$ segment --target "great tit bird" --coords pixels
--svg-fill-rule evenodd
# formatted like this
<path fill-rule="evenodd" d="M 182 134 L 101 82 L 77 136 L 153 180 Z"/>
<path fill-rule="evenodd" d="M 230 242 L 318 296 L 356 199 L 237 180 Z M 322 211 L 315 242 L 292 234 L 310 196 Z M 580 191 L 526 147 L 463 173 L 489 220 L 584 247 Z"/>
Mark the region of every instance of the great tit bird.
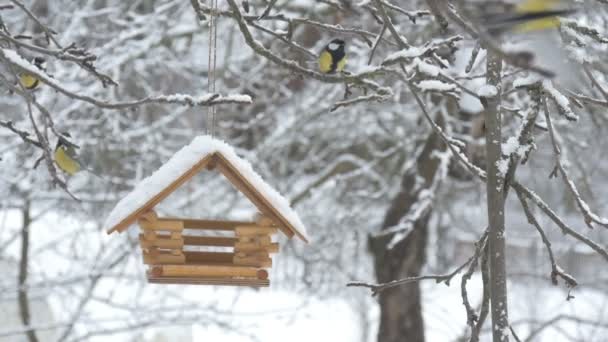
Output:
<path fill-rule="evenodd" d="M 60 136 L 56 145 L 54 153 L 54 157 L 55 161 L 61 170 L 72 176 L 77 173 L 82 169 L 81 163 L 77 159 L 76 147 L 65 138 Z M 63 133 L 64 137 L 71 138 L 71 135 L 68 133 Z"/>
<path fill-rule="evenodd" d="M 482 24 L 488 29 L 489 33 L 495 35 L 507 32 L 524 33 L 554 28 L 559 26 L 559 21 L 558 16 L 565 16 L 575 13 L 577 9 L 571 8 L 567 8 L 563 1 L 559 0 L 524 0 L 510 9 L 507 9 L 500 13 L 486 13 L 483 15 Z"/>
<path fill-rule="evenodd" d="M 347 60 L 345 50 L 345 41 L 340 39 L 334 39 L 327 44 L 319 56 L 319 68 L 321 72 L 329 74 L 343 71 Z"/>
<path fill-rule="evenodd" d="M 25 88 L 29 90 L 33 90 L 39 86 L 40 82 L 34 75 L 24 72 L 19 75 L 19 81 L 21 85 Z M 42 57 L 34 57 L 33 63 L 39 70 L 45 71 L 44 65 L 45 61 Z"/>

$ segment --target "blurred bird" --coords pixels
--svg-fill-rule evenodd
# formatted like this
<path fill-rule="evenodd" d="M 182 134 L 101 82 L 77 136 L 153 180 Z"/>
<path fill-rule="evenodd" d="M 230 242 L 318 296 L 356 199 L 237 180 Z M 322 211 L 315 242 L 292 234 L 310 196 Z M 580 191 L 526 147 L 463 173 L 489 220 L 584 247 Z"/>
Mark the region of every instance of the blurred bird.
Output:
<path fill-rule="evenodd" d="M 28 90 L 32 90 L 38 87 L 40 83 L 39 79 L 33 75 L 26 72 L 24 72 L 19 75 L 19 81 L 22 86 Z M 39 70 L 46 71 L 44 66 L 45 60 L 39 57 L 34 57 L 33 63 Z"/>
<path fill-rule="evenodd" d="M 72 176 L 79 172 L 82 169 L 81 164 L 78 160 L 76 149 L 75 145 L 71 143 L 66 139 L 64 137 L 60 136 L 54 151 L 54 157 L 55 161 L 61 170 Z M 70 138 L 72 136 L 68 133 L 63 133 L 63 136 Z"/>
<path fill-rule="evenodd" d="M 328 43 L 320 54 L 318 62 L 320 71 L 323 73 L 329 74 L 337 72 L 342 72 L 345 66 L 347 60 L 345 50 L 345 41 L 340 39 L 334 39 Z"/>
<path fill-rule="evenodd" d="M 503 11 L 494 13 L 484 13 L 482 19 L 482 24 L 488 31 L 492 35 L 499 35 L 506 32 L 524 33 L 555 28 L 559 26 L 559 21 L 558 16 L 566 16 L 575 13 L 577 9 L 569 8 L 562 0 L 524 0 L 524 1 Z"/>

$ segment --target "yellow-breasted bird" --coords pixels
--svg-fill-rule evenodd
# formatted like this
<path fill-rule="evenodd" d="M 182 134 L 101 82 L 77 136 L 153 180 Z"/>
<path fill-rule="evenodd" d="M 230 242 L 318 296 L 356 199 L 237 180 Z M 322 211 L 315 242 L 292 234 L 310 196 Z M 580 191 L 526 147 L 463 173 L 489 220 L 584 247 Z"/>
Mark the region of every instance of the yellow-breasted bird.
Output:
<path fill-rule="evenodd" d="M 330 73 L 341 72 L 344 68 L 347 60 L 345 50 L 345 41 L 341 39 L 334 39 L 328 43 L 320 54 L 318 62 L 319 64 L 319 68 L 322 73 Z"/>
<path fill-rule="evenodd" d="M 483 14 L 482 23 L 488 30 L 490 34 L 500 34 L 509 31 L 517 33 L 523 33 L 554 28 L 559 26 L 559 16 L 565 16 L 575 13 L 576 9 L 567 7 L 563 0 L 524 0 L 511 8 L 500 13 L 487 13 Z"/>
<path fill-rule="evenodd" d="M 60 136 L 56 145 L 54 153 L 54 157 L 55 161 L 59 168 L 68 174 L 72 176 L 81 170 L 82 168 L 81 164 L 78 160 L 76 149 L 75 145 L 71 143 L 64 137 Z M 62 133 L 66 137 L 71 138 L 71 135 L 68 133 Z"/>
<path fill-rule="evenodd" d="M 33 75 L 26 72 L 24 72 L 19 75 L 19 81 L 22 86 L 28 90 L 32 90 L 38 87 L 40 83 L 39 79 Z M 40 57 L 34 57 L 33 64 L 39 69 L 45 72 L 44 62 L 46 61 Z"/>

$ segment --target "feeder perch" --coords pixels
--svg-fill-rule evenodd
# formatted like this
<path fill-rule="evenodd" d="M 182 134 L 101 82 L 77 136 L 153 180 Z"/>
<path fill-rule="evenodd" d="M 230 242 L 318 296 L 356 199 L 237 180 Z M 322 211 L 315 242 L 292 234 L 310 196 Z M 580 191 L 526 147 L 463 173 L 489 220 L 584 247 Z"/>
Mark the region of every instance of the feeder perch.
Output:
<path fill-rule="evenodd" d="M 171 284 L 198 284 L 251 286 L 260 287 L 269 285 L 268 270 L 272 265 L 271 255 L 279 252 L 279 244 L 272 238 L 279 230 L 289 238 L 296 236 L 308 243 L 304 225 L 285 199 L 253 171 L 249 163 L 238 156 L 230 146 L 223 142 L 208 136 L 201 136 L 194 139 L 192 143 L 179 151 L 155 173 L 138 184 L 133 191 L 121 200 L 111 212 L 105 224 L 108 234 L 125 231 L 136 222 L 140 228 L 139 241 L 142 251 L 143 263 L 148 265 L 147 278 L 150 283 Z M 255 205 L 259 212 L 255 219 L 250 221 L 213 220 L 202 219 L 159 217 L 154 208 L 161 202 L 195 175 L 205 170 L 216 171 L 228 179 L 235 188 L 242 193 Z M 195 231 L 224 231 L 224 236 L 200 235 Z M 223 251 L 198 251 L 209 247 L 223 247 Z"/>

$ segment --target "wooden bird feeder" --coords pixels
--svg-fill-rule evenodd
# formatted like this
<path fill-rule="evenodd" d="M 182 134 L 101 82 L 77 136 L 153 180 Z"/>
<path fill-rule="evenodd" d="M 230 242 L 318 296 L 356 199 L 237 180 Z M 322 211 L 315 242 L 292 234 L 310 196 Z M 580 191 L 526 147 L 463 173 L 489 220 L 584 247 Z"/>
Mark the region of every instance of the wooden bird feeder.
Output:
<path fill-rule="evenodd" d="M 108 233 L 123 232 L 136 222 L 140 228 L 139 241 L 142 251 L 144 264 L 148 265 L 147 278 L 150 283 L 173 284 L 207 284 L 216 285 L 269 286 L 268 270 L 272 265 L 271 254 L 279 252 L 279 244 L 273 241 L 273 235 L 280 231 L 290 238 L 295 235 L 304 241 L 308 242 L 303 224 L 284 198 L 253 172 L 249 163 L 237 156 L 229 145 L 208 136 L 201 136 L 177 153 L 154 174 L 137 185 L 133 191 L 119 202 L 109 216 L 105 226 Z M 198 173 L 205 170 L 216 170 L 229 180 L 231 184 L 254 204 L 259 212 L 255 220 L 248 221 L 238 221 L 159 217 L 153 208 Z M 223 231 L 224 236 L 210 234 L 202 235 L 197 232 Z M 222 251 L 209 251 L 209 247 L 221 247 Z"/>

